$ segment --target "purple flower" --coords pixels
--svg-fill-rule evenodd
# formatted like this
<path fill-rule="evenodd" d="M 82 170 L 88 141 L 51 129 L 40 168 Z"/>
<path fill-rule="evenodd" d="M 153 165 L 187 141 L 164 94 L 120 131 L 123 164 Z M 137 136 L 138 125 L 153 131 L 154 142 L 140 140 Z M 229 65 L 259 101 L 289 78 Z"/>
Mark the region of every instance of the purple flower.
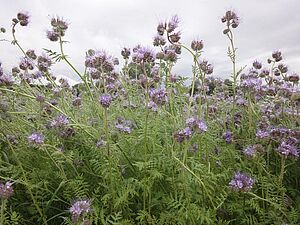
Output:
<path fill-rule="evenodd" d="M 175 138 L 177 142 L 181 143 L 186 139 L 190 139 L 192 135 L 192 129 L 191 131 L 190 127 L 187 127 L 182 130 L 178 131 L 174 134 L 174 138 Z"/>
<path fill-rule="evenodd" d="M 156 46 L 162 46 L 166 44 L 166 41 L 164 37 L 160 35 L 156 35 L 153 40 L 153 45 Z"/>
<path fill-rule="evenodd" d="M 35 98 L 37 102 L 40 102 L 41 103 L 45 101 L 45 96 L 42 94 L 37 94 Z"/>
<path fill-rule="evenodd" d="M 101 105 L 105 108 L 108 108 L 110 106 L 112 102 L 112 98 L 110 94 L 104 94 L 100 96 L 99 101 Z"/>
<path fill-rule="evenodd" d="M 168 100 L 167 91 L 165 89 L 161 88 L 157 89 L 151 89 L 149 94 L 152 101 L 156 103 L 157 105 L 161 105 L 160 106 L 165 104 Z"/>
<path fill-rule="evenodd" d="M 80 106 L 81 104 L 81 98 L 79 97 L 75 97 L 72 101 L 72 105 L 75 106 Z"/>
<path fill-rule="evenodd" d="M 201 40 L 193 40 L 191 44 L 191 48 L 195 51 L 199 51 L 203 49 L 203 41 Z"/>
<path fill-rule="evenodd" d="M 205 121 L 203 120 L 201 120 L 196 117 L 191 117 L 186 120 L 186 124 L 193 130 L 196 129 L 201 132 L 206 132 L 207 130 L 207 125 Z"/>
<path fill-rule="evenodd" d="M 11 195 L 12 197 L 12 195 L 14 191 L 12 185 L 12 183 L 8 181 L 8 183 L 7 181 L 4 185 L 1 181 L 0 184 L 0 198 L 4 199 L 8 199 Z"/>
<path fill-rule="evenodd" d="M 248 175 L 244 173 L 238 172 L 236 172 L 233 179 L 231 180 L 229 184 L 230 188 L 231 188 L 235 191 L 239 191 L 246 192 L 251 190 L 253 186 L 254 182 L 254 179 L 253 179 Z"/>
<path fill-rule="evenodd" d="M 256 135 L 257 138 L 262 139 L 269 138 L 270 134 L 270 132 L 265 130 L 257 130 Z"/>
<path fill-rule="evenodd" d="M 134 50 L 134 52 L 132 58 L 134 62 L 141 63 L 150 63 L 155 61 L 155 56 L 154 52 L 151 48 L 139 46 L 137 46 Z"/>
<path fill-rule="evenodd" d="M 129 120 L 124 120 L 122 117 L 118 117 L 116 121 L 115 122 L 115 127 L 119 130 L 125 133 L 130 134 L 132 130 L 133 127 L 135 126 L 133 122 Z"/>
<path fill-rule="evenodd" d="M 178 26 L 180 21 L 178 15 L 174 15 L 174 17 L 173 15 L 168 23 L 167 30 L 168 34 L 169 33 L 173 32 Z"/>
<path fill-rule="evenodd" d="M 91 201 L 89 200 L 79 200 L 75 202 L 74 202 L 69 210 L 69 211 L 71 214 L 72 222 L 75 223 L 76 223 L 81 219 L 87 214 L 90 212 L 91 212 Z"/>
<path fill-rule="evenodd" d="M 46 35 L 49 40 L 55 42 L 59 40 L 59 34 L 56 32 L 52 30 L 48 30 L 47 32 L 46 30 Z"/>
<path fill-rule="evenodd" d="M 287 142 L 288 141 L 283 141 L 279 147 L 274 151 L 276 151 L 281 155 L 287 158 L 288 156 L 292 156 L 290 157 L 297 159 L 299 156 L 299 152 L 298 148 L 294 145 Z"/>
<path fill-rule="evenodd" d="M 28 12 L 20 12 L 17 14 L 17 18 L 19 21 L 21 26 L 27 26 L 29 22 L 29 16 Z"/>
<path fill-rule="evenodd" d="M 11 75 L 3 75 L 1 76 L 0 77 L 0 87 L 1 85 L 8 86 L 12 86 L 14 83 L 14 81 Z"/>
<path fill-rule="evenodd" d="M 19 65 L 20 69 L 25 70 L 30 69 L 28 70 L 33 70 L 34 68 L 33 62 L 30 58 L 26 57 L 22 57 L 24 58 L 21 58 L 21 61 Z"/>
<path fill-rule="evenodd" d="M 261 62 L 260 62 L 256 60 L 253 62 L 253 67 L 256 69 L 261 69 L 262 67 L 262 66 Z"/>
<path fill-rule="evenodd" d="M 89 50 L 85 60 L 85 65 L 89 68 L 96 68 L 100 72 L 109 73 L 113 71 L 114 69 L 115 62 L 115 58 L 112 56 L 108 54 L 103 50 L 99 51 Z M 96 71 L 93 71 L 94 75 Z"/>
<path fill-rule="evenodd" d="M 41 55 L 43 56 L 39 56 L 37 60 L 37 66 L 39 70 L 39 71 L 44 72 L 48 72 L 48 70 L 52 64 L 51 59 L 52 58 L 50 58 L 46 55 Z"/>
<path fill-rule="evenodd" d="M 41 134 L 37 132 L 33 132 L 28 138 L 29 143 L 33 144 L 40 145 L 44 143 L 44 136 Z"/>
<path fill-rule="evenodd" d="M 224 140 L 228 143 L 231 143 L 232 141 L 232 132 L 231 131 L 227 131 L 225 132 L 224 132 L 222 136 Z"/>
<path fill-rule="evenodd" d="M 282 59 L 282 54 L 278 49 L 276 52 L 275 50 L 272 54 L 272 58 L 277 62 L 281 61 Z"/>
<path fill-rule="evenodd" d="M 234 28 L 238 27 L 239 23 L 239 18 L 236 14 L 235 12 L 231 11 L 227 11 L 225 15 L 226 16 L 223 16 L 221 20 L 223 24 L 224 23 L 226 22 L 228 27 L 231 25 L 232 28 Z M 223 32 L 225 35 L 228 32 L 226 28 Z"/>
<path fill-rule="evenodd" d="M 200 62 L 199 62 L 201 70 L 206 74 L 208 75 L 213 73 L 213 66 L 209 63 L 207 62 L 209 61 L 204 60 Z"/>
<path fill-rule="evenodd" d="M 255 146 L 249 146 L 243 150 L 244 155 L 248 157 L 250 157 L 250 158 L 255 156 L 256 150 Z"/>
<path fill-rule="evenodd" d="M 121 56 L 122 55 L 124 59 L 128 59 L 131 53 L 130 49 L 125 47 L 124 47 L 121 52 Z"/>
<path fill-rule="evenodd" d="M 151 101 L 148 103 L 148 108 L 155 112 L 157 112 L 158 108 L 158 106 L 155 102 Z"/>
<path fill-rule="evenodd" d="M 62 128 L 68 125 L 69 124 L 69 120 L 68 119 L 65 115 L 61 114 L 59 115 L 53 119 L 50 123 L 50 127 L 53 128 Z"/>

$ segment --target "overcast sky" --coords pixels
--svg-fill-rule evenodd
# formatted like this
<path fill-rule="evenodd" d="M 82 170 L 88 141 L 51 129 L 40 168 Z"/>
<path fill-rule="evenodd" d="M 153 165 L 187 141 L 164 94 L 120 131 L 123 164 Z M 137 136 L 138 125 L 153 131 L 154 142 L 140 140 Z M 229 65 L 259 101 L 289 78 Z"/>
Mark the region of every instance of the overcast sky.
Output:
<path fill-rule="evenodd" d="M 83 72 L 85 51 L 89 49 L 104 49 L 121 60 L 120 52 L 123 47 L 133 47 L 137 44 L 152 46 L 152 39 L 156 32 L 156 27 L 159 22 L 169 18 L 176 13 L 181 18 L 180 29 L 182 33 L 182 42 L 189 45 L 193 39 L 198 38 L 204 41 L 204 50 L 203 57 L 211 62 L 214 66 L 214 76 L 223 77 L 229 77 L 231 66 L 227 54 L 228 39 L 222 33 L 224 25 L 220 20 L 227 10 L 235 10 L 241 19 L 241 24 L 235 31 L 237 51 L 238 67 L 249 65 L 256 59 L 261 61 L 266 65 L 266 61 L 274 50 L 282 50 L 285 64 L 288 64 L 290 71 L 300 72 L 300 0 L 254 0 L 250 1 L 242 0 L 152 0 L 55 0 L 48 1 L 35 0 L 0 0 L 1 5 L 0 14 L 0 27 L 4 27 L 9 31 L 11 24 L 11 20 L 20 11 L 27 11 L 31 15 L 29 27 L 18 27 L 17 36 L 22 46 L 26 49 L 34 49 L 40 54 L 43 48 L 50 48 L 58 51 L 58 43 L 49 42 L 46 37 L 46 30 L 50 28 L 50 19 L 54 16 L 60 16 L 67 20 L 70 24 L 65 37 L 69 42 L 65 47 L 66 54 L 70 56 L 73 64 Z M 18 49 L 7 42 L 0 42 L 0 60 L 7 72 L 13 66 L 18 64 L 19 60 L 22 55 Z M 192 58 L 185 52 L 173 70 L 175 74 L 189 76 L 191 72 Z M 77 80 L 76 75 L 62 62 L 53 67 L 53 74 L 61 75 Z M 5 38 L 11 40 L 11 33 L 7 31 L 5 35 L 1 34 L 0 39 Z"/>

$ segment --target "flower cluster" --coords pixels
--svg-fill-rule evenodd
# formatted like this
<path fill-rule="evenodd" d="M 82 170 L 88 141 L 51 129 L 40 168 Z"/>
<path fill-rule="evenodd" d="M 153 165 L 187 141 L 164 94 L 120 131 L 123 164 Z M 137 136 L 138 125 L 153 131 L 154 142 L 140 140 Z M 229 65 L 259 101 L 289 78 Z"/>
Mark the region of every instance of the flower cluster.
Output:
<path fill-rule="evenodd" d="M 148 107 L 152 109 L 153 111 L 157 111 L 158 106 L 161 106 L 167 103 L 168 101 L 168 97 L 166 89 L 162 88 L 158 88 L 160 89 L 151 89 L 149 93 L 151 100 L 148 105 Z"/>
<path fill-rule="evenodd" d="M 231 180 L 229 184 L 230 188 L 236 191 L 239 191 L 246 192 L 251 190 L 255 182 L 253 178 L 252 178 L 248 175 L 244 173 L 240 172 L 236 172 L 233 179 Z"/>
<path fill-rule="evenodd" d="M 29 23 L 29 16 L 28 12 L 20 12 L 17 14 L 17 18 L 14 18 L 13 20 L 14 24 L 20 23 L 21 26 L 27 26 Z"/>
<path fill-rule="evenodd" d="M 5 184 L 1 182 L 0 183 L 0 198 L 3 199 L 7 199 L 11 196 L 12 196 L 14 191 L 13 188 L 12 183 L 8 181 L 8 182 L 5 183 Z"/>
<path fill-rule="evenodd" d="M 225 16 L 223 16 L 221 20 L 223 22 L 221 23 L 226 23 L 227 29 L 226 29 L 222 32 L 225 34 L 229 32 L 229 27 L 231 26 L 233 28 L 237 28 L 240 22 L 240 20 L 236 13 L 230 10 L 226 12 Z"/>
<path fill-rule="evenodd" d="M 228 130 L 227 131 L 223 133 L 222 137 L 227 143 L 231 143 L 233 139 L 232 136 L 232 132 Z"/>
<path fill-rule="evenodd" d="M 69 119 L 63 114 L 61 114 L 57 116 L 51 121 L 50 122 L 50 127 L 53 128 L 63 128 L 69 124 Z"/>
<path fill-rule="evenodd" d="M 111 95 L 109 94 L 102 94 L 99 99 L 99 101 L 102 107 L 107 108 L 109 108 L 110 104 L 111 106 L 112 100 L 113 100 Z"/>
<path fill-rule="evenodd" d="M 155 54 L 153 50 L 151 48 L 138 45 L 133 49 L 133 53 L 132 60 L 137 63 L 151 63 L 155 61 Z"/>
<path fill-rule="evenodd" d="M 52 18 L 51 21 L 52 30 L 48 30 L 47 33 L 47 37 L 50 41 L 54 41 L 54 42 L 59 40 L 60 38 L 64 36 L 66 31 L 68 28 L 68 23 L 61 18 L 57 17 L 58 18 Z"/>
<path fill-rule="evenodd" d="M 288 141 L 282 141 L 282 142 L 279 147 L 274 151 L 278 152 L 281 155 L 287 158 L 287 157 L 291 156 L 290 157 L 295 159 L 299 158 L 299 151 L 297 147 L 292 143 L 288 143 Z"/>
<path fill-rule="evenodd" d="M 35 132 L 33 132 L 28 138 L 28 142 L 32 144 L 39 145 L 43 144 L 44 142 L 44 137 L 41 133 Z"/>
<path fill-rule="evenodd" d="M 91 200 L 79 200 L 75 202 L 74 202 L 70 208 L 69 211 L 71 214 L 71 218 L 73 223 L 76 224 L 80 219 L 84 219 L 84 215 L 85 217 L 90 211 L 91 213 Z"/>
<path fill-rule="evenodd" d="M 200 67 L 203 72 L 208 75 L 213 73 L 213 67 L 208 61 L 204 60 L 200 61 L 202 62 L 199 62 Z"/>
<path fill-rule="evenodd" d="M 179 143 L 181 143 L 185 140 L 187 140 L 191 138 L 193 133 L 192 129 L 188 127 L 187 127 L 182 130 L 177 131 L 174 135 L 175 140 Z"/>
<path fill-rule="evenodd" d="M 132 121 L 128 120 L 124 120 L 123 118 L 119 116 L 115 122 L 115 127 L 119 130 L 125 133 L 129 134 L 133 131 L 132 130 L 135 126 L 135 125 Z"/>
<path fill-rule="evenodd" d="M 196 117 L 191 117 L 186 120 L 186 122 L 187 126 L 194 131 L 196 131 L 196 130 L 201 133 L 207 131 L 207 125 L 205 121 L 200 119 Z"/>
<path fill-rule="evenodd" d="M 184 141 L 185 140 L 190 139 L 194 133 L 198 131 L 200 133 L 202 133 L 207 131 L 207 126 L 204 120 L 202 120 L 196 117 L 191 117 L 186 120 L 186 124 L 188 126 L 182 130 L 177 131 L 174 135 L 175 140 L 180 143 Z"/>
<path fill-rule="evenodd" d="M 110 73 L 114 71 L 114 66 L 118 64 L 118 59 L 113 57 L 113 56 L 107 54 L 104 50 L 98 51 L 93 50 L 89 50 L 85 60 L 85 64 L 89 69 L 93 68 L 98 70 L 101 73 Z"/>

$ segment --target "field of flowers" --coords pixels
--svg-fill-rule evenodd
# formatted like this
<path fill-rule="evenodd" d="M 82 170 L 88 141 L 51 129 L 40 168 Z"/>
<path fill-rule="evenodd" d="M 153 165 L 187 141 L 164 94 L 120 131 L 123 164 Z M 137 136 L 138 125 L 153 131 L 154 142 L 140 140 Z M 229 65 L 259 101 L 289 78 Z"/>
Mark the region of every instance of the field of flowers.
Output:
<path fill-rule="evenodd" d="M 35 224 L 52 225 L 65 224 L 87 225 L 106 224 L 204 224 L 269 225 L 300 224 L 300 164 L 299 160 L 300 120 L 300 98 L 299 75 L 289 71 L 280 51 L 274 51 L 264 63 L 255 60 L 248 68 L 236 68 L 237 51 L 233 34 L 239 25 L 239 19 L 235 12 L 227 11 L 221 21 L 224 25 L 223 36 L 228 39 L 228 63 L 232 70 L 231 78 L 224 80 L 214 77 L 212 64 L 202 58 L 201 53 L 206 49 L 203 40 L 192 40 L 190 44 L 181 43 L 179 18 L 175 16 L 158 24 L 152 47 L 138 46 L 121 49 L 120 60 L 103 50 L 86 50 L 85 71 L 78 71 L 64 51 L 69 24 L 59 17 L 52 18 L 46 36 L 50 41 L 56 42 L 61 51 L 57 52 L 50 49 L 36 50 L 22 48 L 22 41 L 17 39 L 18 29 L 29 24 L 29 13 L 20 12 L 11 22 L 12 44 L 19 48 L 21 59 L 9 73 L 4 72 L 5 65 L 0 65 L 0 221 L 0 225 Z M 64 78 L 57 79 L 50 67 L 57 63 L 65 63 L 82 82 L 71 87 Z M 173 69 L 183 50 L 192 55 L 192 73 L 188 78 L 173 74 Z M 1 34 L 9 31 L 1 27 Z"/>

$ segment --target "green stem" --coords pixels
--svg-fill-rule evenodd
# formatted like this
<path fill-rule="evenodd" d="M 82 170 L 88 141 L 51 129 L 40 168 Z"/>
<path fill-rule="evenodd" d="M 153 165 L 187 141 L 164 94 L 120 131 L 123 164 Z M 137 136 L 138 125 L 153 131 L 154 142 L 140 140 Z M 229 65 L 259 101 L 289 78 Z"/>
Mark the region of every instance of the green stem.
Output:
<path fill-rule="evenodd" d="M 5 215 L 4 214 L 4 210 L 6 205 L 7 199 L 2 199 L 1 202 L 1 211 L 0 224 L 3 225 L 4 225 Z"/>

